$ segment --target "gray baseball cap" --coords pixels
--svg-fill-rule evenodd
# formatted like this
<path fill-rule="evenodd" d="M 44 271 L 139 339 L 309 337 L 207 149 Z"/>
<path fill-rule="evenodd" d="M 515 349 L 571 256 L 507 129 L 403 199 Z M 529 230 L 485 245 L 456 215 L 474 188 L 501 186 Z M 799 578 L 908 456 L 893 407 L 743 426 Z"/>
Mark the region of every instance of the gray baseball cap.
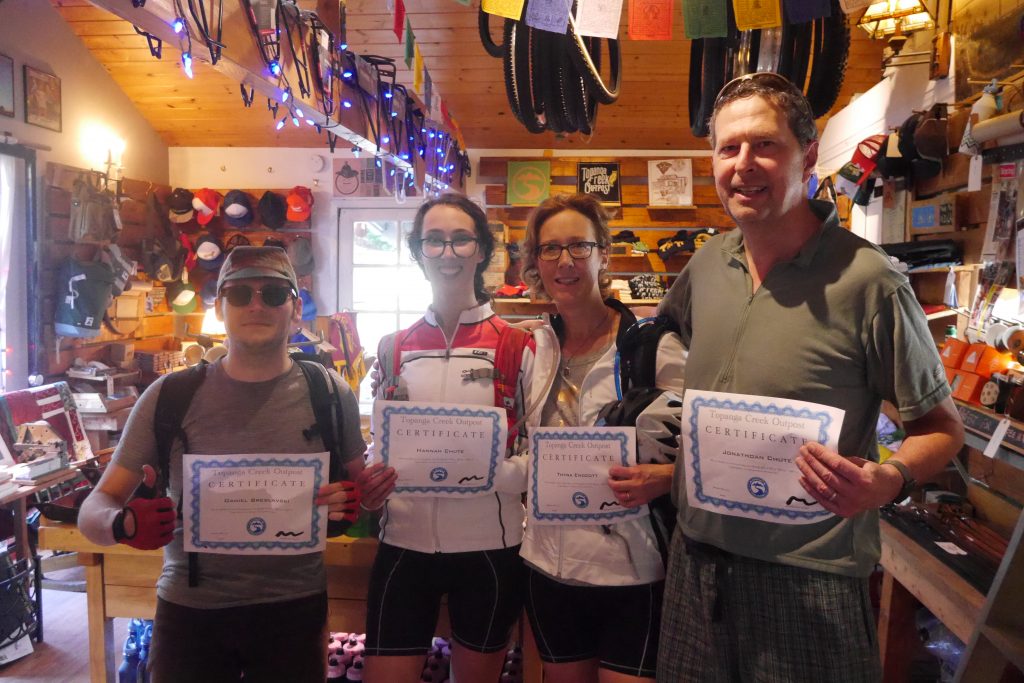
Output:
<path fill-rule="evenodd" d="M 239 279 L 267 277 L 286 280 L 298 293 L 298 286 L 295 271 L 285 249 L 277 247 L 253 246 L 239 246 L 230 251 L 221 267 L 217 281 L 217 292 L 219 293 L 225 282 Z"/>

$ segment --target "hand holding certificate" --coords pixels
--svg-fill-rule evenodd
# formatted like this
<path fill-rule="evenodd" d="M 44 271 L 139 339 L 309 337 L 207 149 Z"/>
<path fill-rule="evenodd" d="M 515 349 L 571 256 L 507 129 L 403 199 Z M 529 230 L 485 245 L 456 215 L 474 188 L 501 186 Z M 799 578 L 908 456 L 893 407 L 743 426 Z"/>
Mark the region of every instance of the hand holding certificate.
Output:
<path fill-rule="evenodd" d="M 315 495 L 328 478 L 328 453 L 312 454 L 208 455 L 184 454 L 183 514 L 184 550 L 192 552 L 212 552 L 228 554 L 299 554 L 323 551 L 328 523 L 327 506 L 315 506 Z"/>
<path fill-rule="evenodd" d="M 827 406 L 802 401 L 687 389 L 683 403 L 682 455 L 685 467 L 688 505 L 721 514 L 745 517 L 784 524 L 806 524 L 820 521 L 832 515 L 799 485 L 800 472 L 794 461 L 804 443 L 818 442 L 833 450 L 837 447 L 844 411 Z"/>
<path fill-rule="evenodd" d="M 397 471 L 397 482 L 391 495 L 464 497 L 488 494 L 492 489 L 499 459 L 504 457 L 507 428 L 505 409 L 489 406 L 475 406 L 397 401 L 377 401 L 374 405 L 374 432 L 381 462 Z"/>
<path fill-rule="evenodd" d="M 649 513 L 647 506 L 623 508 L 608 483 L 609 469 L 615 466 L 632 466 L 636 464 L 635 443 L 635 427 L 538 427 L 530 430 L 529 508 L 530 524 L 609 524 L 643 516 Z"/>

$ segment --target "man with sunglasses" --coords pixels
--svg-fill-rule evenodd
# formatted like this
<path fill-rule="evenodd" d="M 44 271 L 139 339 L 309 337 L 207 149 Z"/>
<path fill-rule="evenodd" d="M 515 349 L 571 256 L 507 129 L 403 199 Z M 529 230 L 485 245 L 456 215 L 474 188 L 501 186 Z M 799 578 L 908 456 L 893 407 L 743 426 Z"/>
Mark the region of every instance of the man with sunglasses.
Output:
<path fill-rule="evenodd" d="M 143 550 L 165 547 L 163 570 L 157 584 L 158 599 L 150 667 L 153 681 L 258 680 L 321 682 L 326 678 L 326 577 L 322 553 L 269 555 L 205 553 L 191 555 L 184 552 L 182 528 L 177 528 L 175 507 L 182 493 L 182 454 L 274 454 L 276 458 L 296 458 L 328 450 L 325 440 L 308 426 L 320 423 L 314 415 L 310 386 L 301 367 L 288 356 L 287 340 L 301 319 L 302 306 L 295 273 L 284 249 L 244 246 L 230 251 L 217 279 L 216 313 L 227 329 L 228 355 L 206 367 L 180 424 L 180 434 L 171 447 L 168 472 L 156 473 L 159 446 L 155 431 L 158 401 L 170 378 L 160 378 L 144 392 L 132 412 L 112 460 L 98 486 L 82 506 L 78 524 L 89 540 L 106 545 L 120 542 Z M 332 469 L 353 480 L 362 469 L 365 445 L 361 437 L 357 401 L 347 385 L 335 372 L 316 367 L 339 398 L 340 443 L 334 449 Z M 340 520 L 356 511 L 355 488 L 351 482 L 333 481 L 318 488 L 314 504 L 327 506 L 329 520 Z M 153 486 L 159 474 L 170 490 L 152 497 L 138 485 Z"/>
<path fill-rule="evenodd" d="M 729 82 L 718 95 L 711 118 L 712 169 L 719 198 L 739 229 L 709 239 L 676 280 L 659 309 L 677 320 L 687 350 L 686 389 L 805 401 L 844 410 L 837 452 L 813 442 L 777 456 L 794 459 L 791 475 L 803 490 L 789 500 L 821 514 L 805 525 L 766 521 L 754 505 L 719 507 L 705 498 L 689 500 L 688 485 L 699 486 L 693 461 L 676 469 L 673 492 L 680 511 L 666 580 L 658 681 L 878 681 L 881 673 L 867 581 L 880 556 L 878 507 L 905 498 L 910 484 L 939 472 L 963 445 L 963 430 L 927 323 L 906 277 L 894 270 L 880 249 L 841 228 L 833 205 L 808 199 L 808 183 L 818 155 L 817 129 L 801 90 L 776 74 L 760 73 Z M 883 399 L 897 406 L 909 436 L 894 457 L 880 466 L 874 430 Z M 737 464 L 725 477 L 750 477 Z M 684 446 L 699 437 L 683 433 Z"/>

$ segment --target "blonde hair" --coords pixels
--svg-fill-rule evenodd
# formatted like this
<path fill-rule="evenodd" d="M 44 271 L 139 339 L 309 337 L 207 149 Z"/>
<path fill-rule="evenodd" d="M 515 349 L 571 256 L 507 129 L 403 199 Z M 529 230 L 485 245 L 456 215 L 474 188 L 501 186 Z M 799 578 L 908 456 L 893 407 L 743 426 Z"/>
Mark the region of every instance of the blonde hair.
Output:
<path fill-rule="evenodd" d="M 537 268 L 537 257 L 536 252 L 542 227 L 549 219 L 566 210 L 571 210 L 585 216 L 593 227 L 598 248 L 605 250 L 611 242 L 611 235 L 608 223 L 610 217 L 607 211 L 594 196 L 581 193 L 555 195 L 545 200 L 532 211 L 528 220 L 523 247 L 523 263 L 522 277 L 529 286 L 533 296 L 540 299 L 550 299 L 545 290 Z M 611 278 L 606 269 L 601 269 L 598 279 L 598 284 L 602 298 L 606 298 L 610 293 Z"/>

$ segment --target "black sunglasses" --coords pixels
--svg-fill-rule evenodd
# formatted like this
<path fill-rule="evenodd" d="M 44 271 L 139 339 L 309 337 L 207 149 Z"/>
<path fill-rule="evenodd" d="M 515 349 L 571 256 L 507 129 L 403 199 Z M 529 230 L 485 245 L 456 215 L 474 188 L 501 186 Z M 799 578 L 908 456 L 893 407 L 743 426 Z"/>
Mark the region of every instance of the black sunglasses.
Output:
<path fill-rule="evenodd" d="M 226 299 L 230 305 L 238 307 L 246 306 L 251 303 L 254 293 L 258 293 L 263 303 L 269 307 L 277 307 L 283 305 L 292 297 L 296 295 L 295 290 L 289 285 L 266 285 L 256 290 L 248 285 L 236 285 L 229 287 L 225 287 L 221 289 L 220 295 Z"/>

